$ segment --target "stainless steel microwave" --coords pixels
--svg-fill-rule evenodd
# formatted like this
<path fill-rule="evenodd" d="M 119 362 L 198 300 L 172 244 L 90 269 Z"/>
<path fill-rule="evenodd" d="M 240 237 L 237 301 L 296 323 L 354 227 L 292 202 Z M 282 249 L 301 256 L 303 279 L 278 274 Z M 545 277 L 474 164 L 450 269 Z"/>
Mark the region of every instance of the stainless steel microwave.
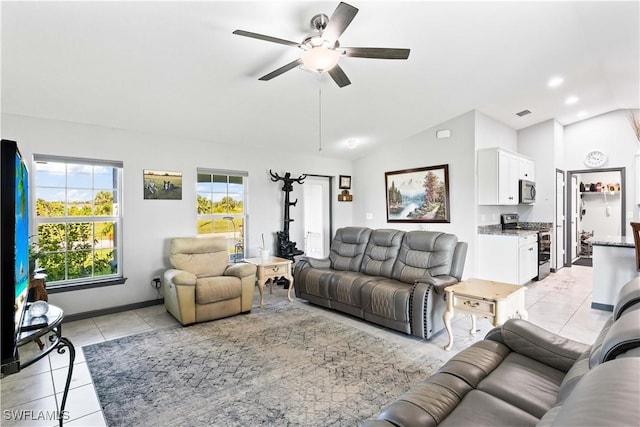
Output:
<path fill-rule="evenodd" d="M 519 204 L 531 204 L 535 202 L 536 192 L 535 183 L 531 181 L 525 180 L 519 180 Z"/>

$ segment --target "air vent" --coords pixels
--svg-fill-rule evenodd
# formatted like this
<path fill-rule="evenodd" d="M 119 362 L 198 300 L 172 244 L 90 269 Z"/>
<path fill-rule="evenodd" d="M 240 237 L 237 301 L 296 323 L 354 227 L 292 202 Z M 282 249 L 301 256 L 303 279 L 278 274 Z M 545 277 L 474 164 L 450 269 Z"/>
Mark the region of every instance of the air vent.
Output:
<path fill-rule="evenodd" d="M 521 117 L 525 116 L 532 113 L 530 112 L 532 111 L 526 110 L 522 110 L 524 111 L 521 111 L 515 114 L 520 117 Z"/>

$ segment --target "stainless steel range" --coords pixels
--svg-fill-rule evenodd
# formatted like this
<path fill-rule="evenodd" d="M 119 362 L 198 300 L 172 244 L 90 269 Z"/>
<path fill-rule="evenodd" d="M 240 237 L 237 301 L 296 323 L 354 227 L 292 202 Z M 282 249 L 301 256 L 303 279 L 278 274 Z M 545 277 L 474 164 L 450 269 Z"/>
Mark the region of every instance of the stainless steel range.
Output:
<path fill-rule="evenodd" d="M 538 276 L 535 280 L 541 280 L 550 274 L 551 248 L 551 231 L 547 228 L 531 228 L 524 224 L 520 223 L 518 214 L 512 213 L 514 214 L 501 214 L 501 224 L 503 230 L 519 230 L 536 231 L 538 234 Z"/>
<path fill-rule="evenodd" d="M 542 230 L 538 230 L 538 276 L 537 280 L 541 280 L 550 274 L 551 254 L 551 233 L 550 229 L 544 229 Z"/>

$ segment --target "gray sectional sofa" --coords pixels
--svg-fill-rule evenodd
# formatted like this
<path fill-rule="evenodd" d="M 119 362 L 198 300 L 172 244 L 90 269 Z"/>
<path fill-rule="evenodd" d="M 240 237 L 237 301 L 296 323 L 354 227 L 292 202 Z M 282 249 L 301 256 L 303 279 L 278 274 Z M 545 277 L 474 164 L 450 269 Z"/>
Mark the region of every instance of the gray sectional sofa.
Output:
<path fill-rule="evenodd" d="M 443 315 L 446 308 L 443 288 L 459 281 L 463 272 L 467 249 L 467 242 L 460 242 L 454 234 L 428 231 L 404 231 L 389 229 L 372 229 L 364 227 L 346 227 L 337 230 L 332 242 L 329 257 L 325 259 L 302 257 L 295 265 L 294 278 L 296 296 L 312 303 L 337 310 L 404 333 L 427 339 L 444 328 Z"/>
<path fill-rule="evenodd" d="M 413 426 L 539 426 L 640 426 L 640 277 L 626 284 L 620 292 L 612 317 L 608 320 L 593 345 L 589 346 L 551 333 L 523 320 L 511 319 L 488 333 L 485 339 L 474 344 L 454 356 L 433 375 L 399 397 L 381 412 L 377 419 L 365 422 L 365 427 L 384 426 L 408 427 Z"/>

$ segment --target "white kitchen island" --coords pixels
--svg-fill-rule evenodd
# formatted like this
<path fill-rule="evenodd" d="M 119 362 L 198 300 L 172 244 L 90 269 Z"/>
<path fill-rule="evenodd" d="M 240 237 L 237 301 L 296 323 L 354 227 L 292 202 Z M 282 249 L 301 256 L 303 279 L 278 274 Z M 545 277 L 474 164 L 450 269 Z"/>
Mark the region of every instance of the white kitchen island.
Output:
<path fill-rule="evenodd" d="M 592 303 L 590 308 L 612 311 L 617 294 L 622 287 L 633 278 L 640 276 L 636 268 L 634 240 L 632 236 L 595 236 L 587 240 L 593 247 Z"/>

